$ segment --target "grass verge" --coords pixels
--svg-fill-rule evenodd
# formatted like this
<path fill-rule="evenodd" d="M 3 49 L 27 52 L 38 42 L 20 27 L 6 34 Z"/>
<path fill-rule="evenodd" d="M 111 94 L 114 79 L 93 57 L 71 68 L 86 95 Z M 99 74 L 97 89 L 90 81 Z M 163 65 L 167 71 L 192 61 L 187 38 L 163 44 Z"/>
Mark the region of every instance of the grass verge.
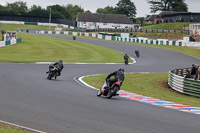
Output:
<path fill-rule="evenodd" d="M 2 41 L 2 33 L 0 32 L 0 41 Z M 0 30 L 1 31 L 1 30 Z"/>
<path fill-rule="evenodd" d="M 0 123 L 0 133 L 34 133 L 32 132 L 28 132 L 30 131 L 23 130 L 19 128 L 14 127 L 3 124 Z"/>
<path fill-rule="evenodd" d="M 183 22 L 178 22 L 174 23 L 165 23 L 153 25 L 140 27 L 143 29 L 157 29 L 172 30 L 183 30 L 184 25 L 185 27 L 189 27 L 189 24 L 193 24 L 195 23 Z"/>
<path fill-rule="evenodd" d="M 168 87 L 167 81 L 168 79 L 168 73 L 148 73 L 144 74 L 137 73 L 133 74 L 126 74 L 125 76 L 125 80 L 121 88 L 121 90 L 125 90 L 130 92 L 138 94 L 155 98 L 159 99 L 173 102 L 191 106 L 200 107 L 199 102 L 200 98 L 198 98 L 190 96 L 185 95 L 177 92 Z M 99 88 L 102 86 L 107 75 L 97 75 L 95 76 L 91 76 L 83 78 L 84 81 L 89 84 L 97 88 Z"/>
<path fill-rule="evenodd" d="M 89 62 L 93 63 L 97 62 L 104 63 L 116 63 L 123 62 L 123 54 L 118 51 L 111 49 L 95 45 L 73 41 L 45 36 L 19 33 L 19 37 L 23 38 L 22 39 L 22 43 L 15 45 L 0 48 L 0 61 L 3 62 L 53 62 L 57 61 L 61 59 L 66 62 Z M 108 58 L 108 57 L 112 57 L 113 58 Z"/>
<path fill-rule="evenodd" d="M 26 30 L 24 29 L 48 29 L 49 27 L 50 26 L 46 26 L 34 25 L 30 25 L 16 24 L 0 24 L 0 28 L 1 27 L 3 31 L 16 31 L 19 27 L 20 31 L 22 29 Z M 55 26 L 52 26 L 50 27 L 53 31 L 55 28 Z"/>

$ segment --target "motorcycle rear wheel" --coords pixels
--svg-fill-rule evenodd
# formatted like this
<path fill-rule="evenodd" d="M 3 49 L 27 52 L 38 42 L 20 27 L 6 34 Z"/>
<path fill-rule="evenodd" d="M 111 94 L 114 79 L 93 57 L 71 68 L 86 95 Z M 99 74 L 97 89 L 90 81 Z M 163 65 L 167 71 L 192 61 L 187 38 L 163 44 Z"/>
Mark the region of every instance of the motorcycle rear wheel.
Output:
<path fill-rule="evenodd" d="M 113 98 L 111 97 L 116 96 L 118 89 L 117 85 L 116 87 L 115 85 L 114 88 L 109 90 L 107 96 L 108 99 Z"/>

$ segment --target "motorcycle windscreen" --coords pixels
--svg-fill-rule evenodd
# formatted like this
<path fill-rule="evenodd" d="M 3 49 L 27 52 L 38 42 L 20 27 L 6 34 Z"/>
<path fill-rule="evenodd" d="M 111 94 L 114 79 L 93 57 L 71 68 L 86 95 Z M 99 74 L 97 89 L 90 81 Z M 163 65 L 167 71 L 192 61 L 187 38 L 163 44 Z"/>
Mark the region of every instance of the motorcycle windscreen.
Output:
<path fill-rule="evenodd" d="M 105 81 L 102 87 L 103 88 L 107 86 L 107 83 Z"/>

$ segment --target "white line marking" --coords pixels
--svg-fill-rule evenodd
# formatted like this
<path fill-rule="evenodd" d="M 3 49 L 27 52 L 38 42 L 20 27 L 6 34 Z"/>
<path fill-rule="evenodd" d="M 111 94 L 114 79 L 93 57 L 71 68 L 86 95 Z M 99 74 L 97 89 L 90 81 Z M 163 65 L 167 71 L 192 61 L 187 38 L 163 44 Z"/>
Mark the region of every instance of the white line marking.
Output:
<path fill-rule="evenodd" d="M 12 126 L 16 127 L 30 131 L 31 131 L 39 133 L 48 133 L 46 132 L 45 132 L 34 129 L 23 126 L 22 126 L 15 124 L 4 121 L 0 120 L 0 123 L 6 124 Z"/>

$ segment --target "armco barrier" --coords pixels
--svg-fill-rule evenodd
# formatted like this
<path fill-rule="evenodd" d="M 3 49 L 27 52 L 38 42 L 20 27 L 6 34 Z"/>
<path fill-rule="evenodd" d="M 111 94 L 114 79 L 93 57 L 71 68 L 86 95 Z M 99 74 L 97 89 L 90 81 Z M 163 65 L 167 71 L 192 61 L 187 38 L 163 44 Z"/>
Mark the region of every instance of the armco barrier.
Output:
<path fill-rule="evenodd" d="M 21 38 L 17 38 L 16 41 L 16 43 L 21 43 L 21 41 L 22 43 Z"/>
<path fill-rule="evenodd" d="M 6 40 L 5 43 L 6 46 L 11 44 L 10 40 Z"/>
<path fill-rule="evenodd" d="M 0 41 L 0 47 L 9 46 L 15 44 L 23 42 L 21 40 L 21 38 L 17 38 L 17 39 L 8 40 L 4 41 Z"/>
<path fill-rule="evenodd" d="M 182 93 L 185 94 L 193 96 L 200 97 L 200 81 L 198 80 L 196 80 L 188 78 L 184 78 L 185 73 L 186 75 L 186 70 L 191 70 L 191 68 L 186 68 L 184 69 L 179 69 L 173 70 L 169 72 L 168 83 L 169 86 L 174 90 Z"/>

